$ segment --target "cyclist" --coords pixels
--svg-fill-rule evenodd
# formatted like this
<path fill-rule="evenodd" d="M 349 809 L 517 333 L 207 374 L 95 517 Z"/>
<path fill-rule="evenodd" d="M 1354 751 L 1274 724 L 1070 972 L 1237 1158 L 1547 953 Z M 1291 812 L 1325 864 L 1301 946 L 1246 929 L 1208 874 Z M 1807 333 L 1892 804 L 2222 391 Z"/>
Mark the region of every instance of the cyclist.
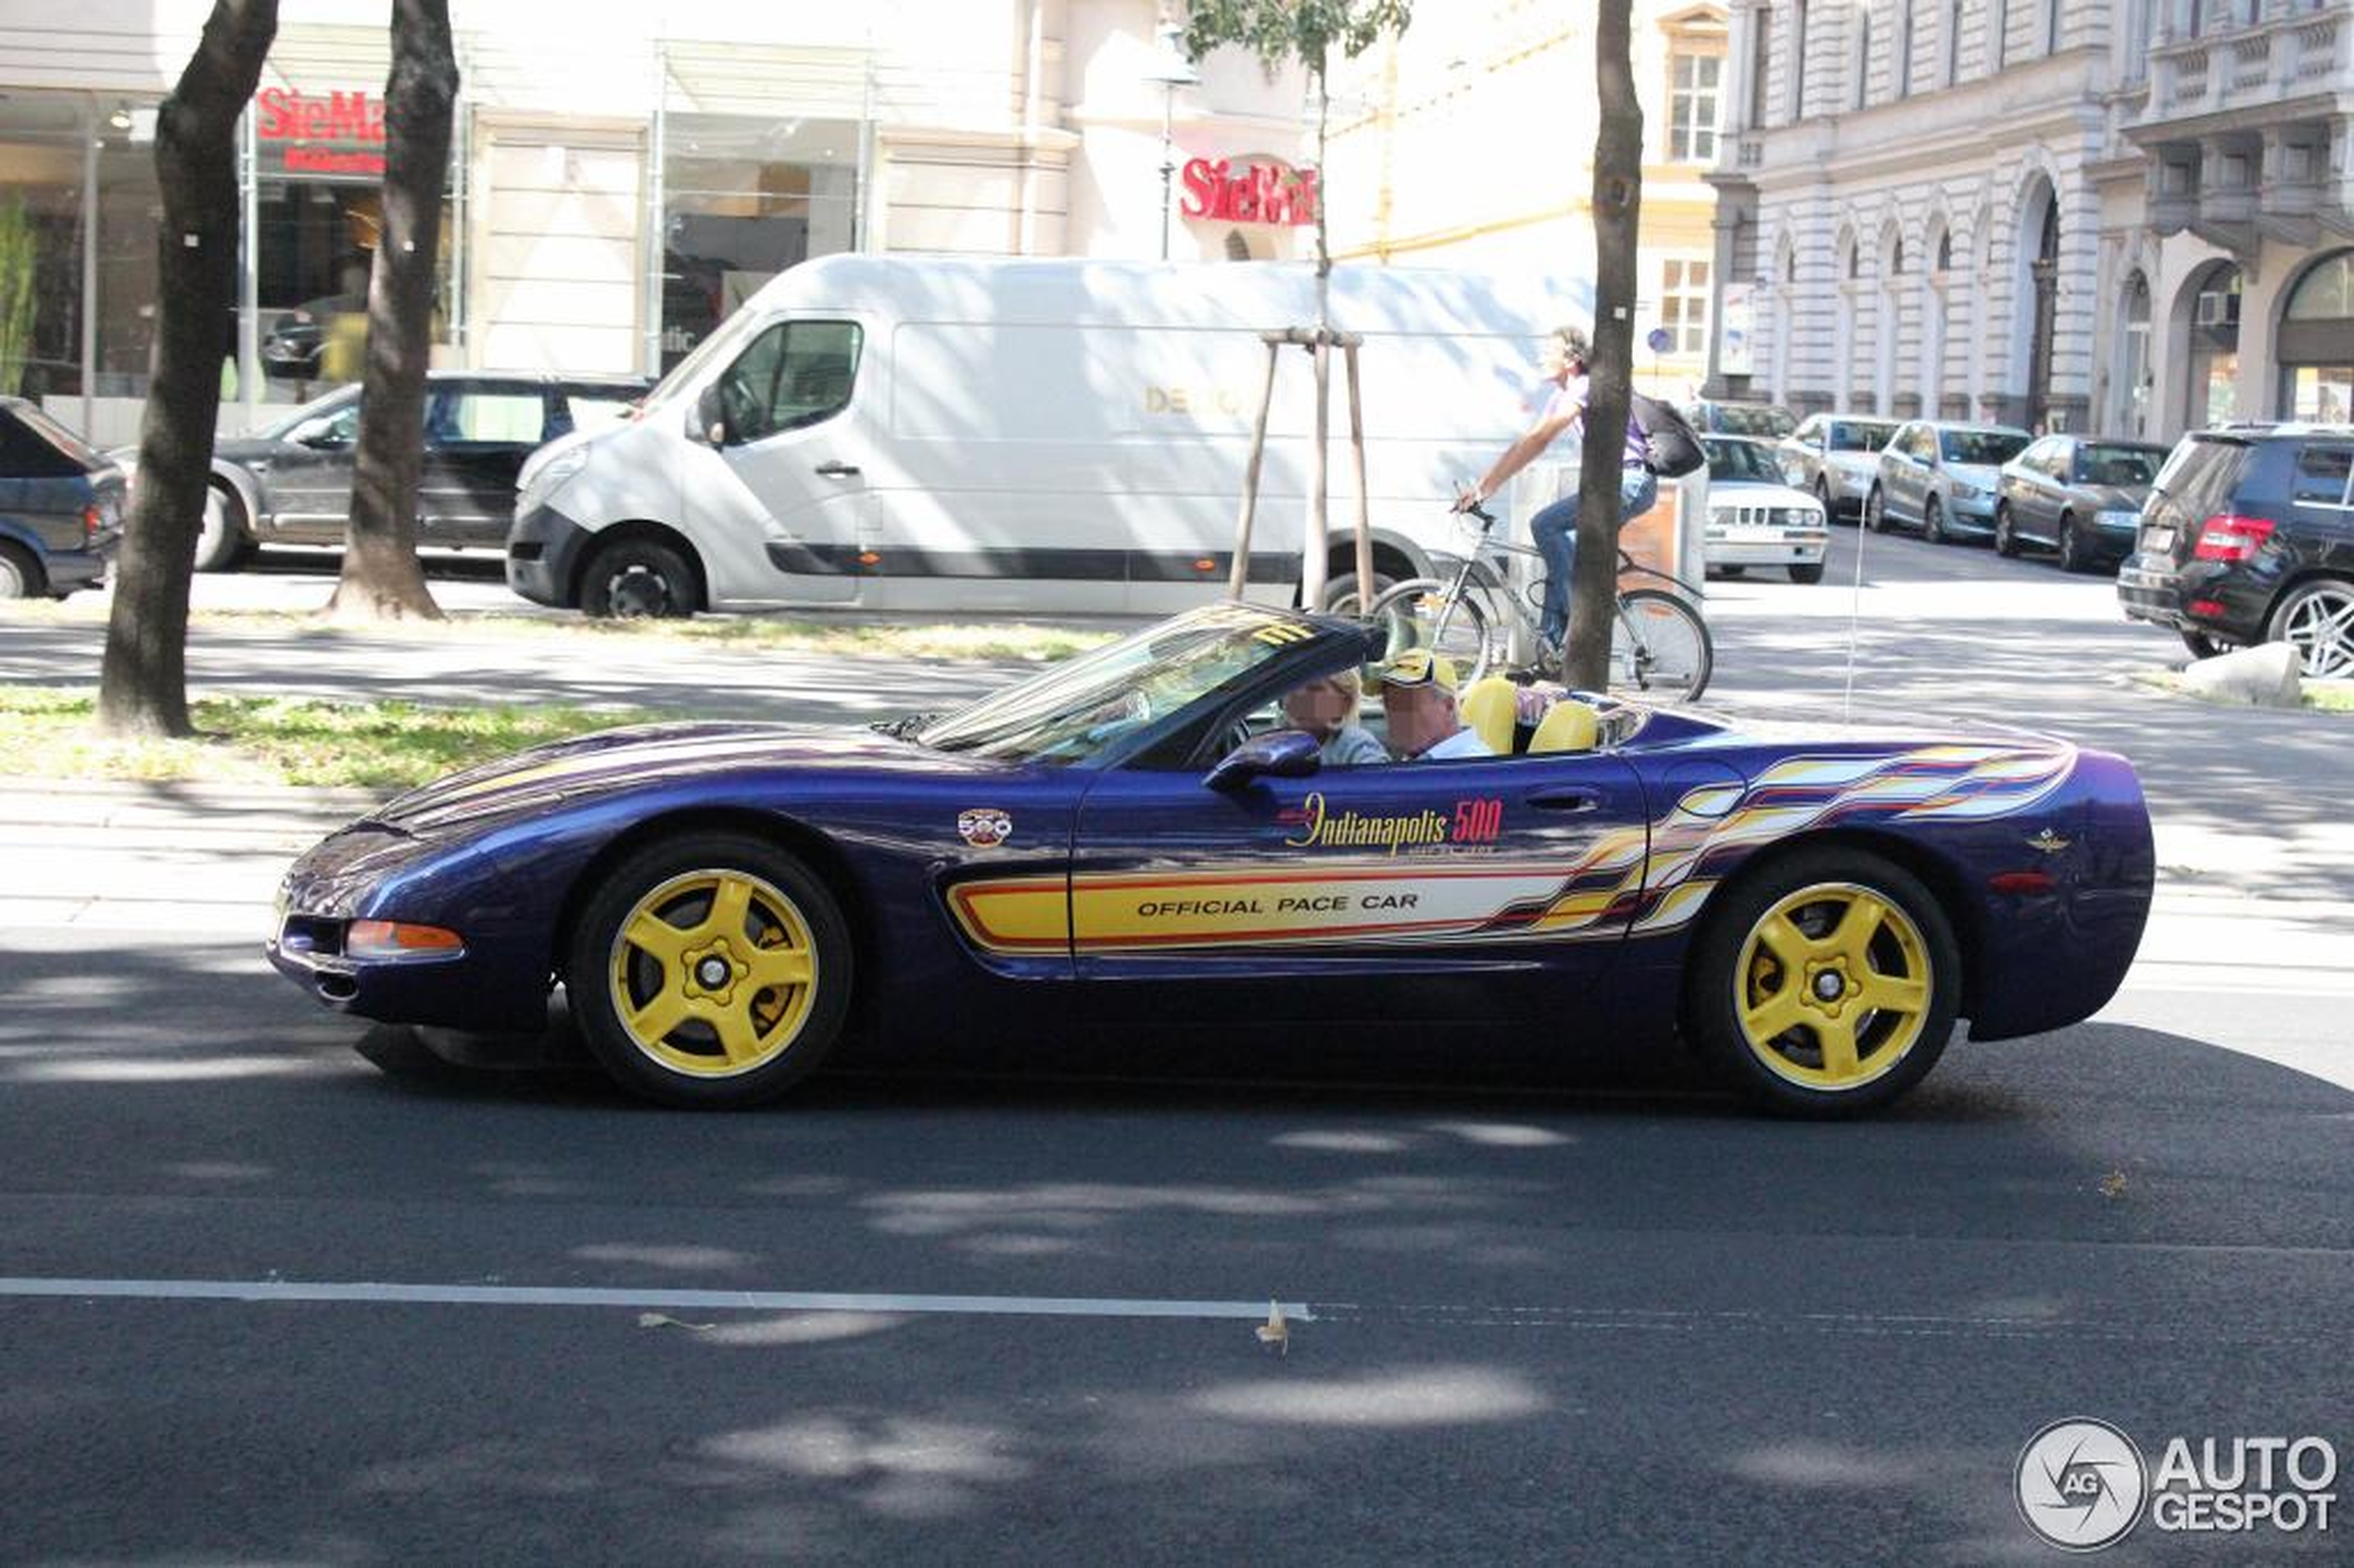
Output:
<path fill-rule="evenodd" d="M 1575 326 L 1562 326 L 1549 337 L 1542 358 L 1544 378 L 1555 387 L 1535 423 L 1499 457 L 1477 483 L 1462 490 L 1454 506 L 1459 512 L 1482 503 L 1540 454 L 1571 424 L 1581 424 L 1589 396 L 1588 362 L 1591 348 L 1585 332 Z M 1539 510 L 1531 519 L 1531 534 L 1547 567 L 1538 639 L 1546 651 L 1557 651 L 1565 637 L 1580 498 L 1575 487 L 1569 495 Z M 1657 481 L 1645 464 L 1648 445 L 1631 415 L 1621 451 L 1620 522 L 1646 512 L 1657 500 Z"/>

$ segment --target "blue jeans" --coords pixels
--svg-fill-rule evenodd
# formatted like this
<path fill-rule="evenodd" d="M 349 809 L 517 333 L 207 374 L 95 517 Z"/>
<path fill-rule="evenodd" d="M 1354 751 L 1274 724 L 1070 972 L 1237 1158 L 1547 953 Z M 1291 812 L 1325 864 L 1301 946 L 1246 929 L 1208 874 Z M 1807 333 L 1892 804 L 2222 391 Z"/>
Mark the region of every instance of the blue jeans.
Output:
<path fill-rule="evenodd" d="M 1559 645 L 1565 639 L 1580 497 L 1576 492 L 1539 510 L 1531 519 L 1531 534 L 1548 570 L 1543 593 L 1538 638 L 1545 645 Z M 1619 524 L 1623 525 L 1648 511 L 1656 503 L 1658 481 L 1646 468 L 1626 464 L 1621 471 Z"/>

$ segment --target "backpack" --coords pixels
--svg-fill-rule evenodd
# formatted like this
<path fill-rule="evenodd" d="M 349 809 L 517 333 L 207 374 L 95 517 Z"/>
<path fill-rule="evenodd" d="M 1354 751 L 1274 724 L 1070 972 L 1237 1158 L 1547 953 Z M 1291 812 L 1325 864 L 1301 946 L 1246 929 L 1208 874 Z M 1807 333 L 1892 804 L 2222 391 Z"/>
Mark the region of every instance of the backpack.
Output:
<path fill-rule="evenodd" d="M 1679 478 L 1704 467 L 1707 456 L 1693 427 L 1669 404 L 1630 391 L 1630 414 L 1644 437 L 1647 449 L 1645 467 L 1653 474 L 1663 478 Z"/>

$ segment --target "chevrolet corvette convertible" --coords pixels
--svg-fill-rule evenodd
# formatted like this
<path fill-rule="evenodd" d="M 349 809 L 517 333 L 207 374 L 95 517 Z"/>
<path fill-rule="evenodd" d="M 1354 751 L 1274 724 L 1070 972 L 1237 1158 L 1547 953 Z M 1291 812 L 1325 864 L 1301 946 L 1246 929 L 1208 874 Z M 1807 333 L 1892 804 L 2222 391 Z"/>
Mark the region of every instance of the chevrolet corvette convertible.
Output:
<path fill-rule="evenodd" d="M 620 729 L 537 748 L 409 793 L 318 843 L 285 878 L 269 958 L 325 1005 L 370 1018 L 487 1032 L 541 1030 L 559 985 L 589 1050 L 626 1089 L 672 1106 L 744 1106 L 787 1091 L 848 1035 L 1036 1031 L 1080 1025 L 1441 1019 L 1560 1041 L 1626 1040 L 1700 1051 L 1767 1109 L 1837 1115 L 1882 1106 L 1928 1073 L 1961 1018 L 1981 1042 L 2078 1022 L 2108 1000 L 2134 955 L 2152 893 L 2153 840 L 2138 780 L 2123 759 L 2026 732 L 1738 727 L 1697 714 L 1477 683 L 1462 705 L 1496 756 L 1325 768 L 1314 738 L 1283 725 L 1283 694 L 1379 653 L 1360 622 L 1225 603 L 1168 620 L 953 712 L 854 728 L 699 722 Z"/>

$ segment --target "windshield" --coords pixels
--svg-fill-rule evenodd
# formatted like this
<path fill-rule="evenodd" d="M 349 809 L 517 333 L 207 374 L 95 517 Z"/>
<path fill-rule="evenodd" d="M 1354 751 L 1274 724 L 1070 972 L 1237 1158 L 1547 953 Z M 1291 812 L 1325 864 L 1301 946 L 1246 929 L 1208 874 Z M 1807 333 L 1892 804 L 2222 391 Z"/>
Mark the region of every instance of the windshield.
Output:
<path fill-rule="evenodd" d="M 2087 445 L 2078 449 L 2074 478 L 2080 483 L 2122 487 L 2143 487 L 2150 484 L 2166 454 L 2165 449 L 2120 445 Z"/>
<path fill-rule="evenodd" d="M 1830 450 L 1879 452 L 1894 434 L 1896 426 L 1892 424 L 1871 422 L 1840 422 L 1833 424 L 1829 443 Z"/>
<path fill-rule="evenodd" d="M 1716 411 L 1717 427 L 1728 433 L 1770 437 L 1778 437 L 1791 434 L 1795 427 L 1795 421 L 1786 412 L 1777 408 L 1730 405 L 1719 405 Z"/>
<path fill-rule="evenodd" d="M 273 438 L 283 438 L 308 420 L 331 414 L 356 401 L 360 390 L 355 386 L 346 386 L 335 389 L 273 420 L 254 426 L 248 434 Z"/>
<path fill-rule="evenodd" d="M 1318 634 L 1311 626 L 1282 613 L 1220 603 L 1155 626 L 968 706 L 924 729 L 916 740 L 927 747 L 1006 760 L 1067 764 L 1085 759 L 1158 719 L 1166 718 Z"/>
<path fill-rule="evenodd" d="M 1940 433 L 1941 449 L 1944 461 L 1956 463 L 1995 465 L 2005 462 L 2023 449 L 2032 438 L 2024 433 L 1990 430 L 1950 430 Z"/>
<path fill-rule="evenodd" d="M 643 404 L 649 410 L 667 402 L 702 377 L 704 368 L 722 356 L 732 357 L 743 343 L 768 321 L 764 312 L 740 308 L 682 359 L 644 396 Z"/>
<path fill-rule="evenodd" d="M 1745 440 L 1705 440 L 1711 481 L 1783 485 L 1784 477 L 1777 462 L 1763 446 Z"/>

